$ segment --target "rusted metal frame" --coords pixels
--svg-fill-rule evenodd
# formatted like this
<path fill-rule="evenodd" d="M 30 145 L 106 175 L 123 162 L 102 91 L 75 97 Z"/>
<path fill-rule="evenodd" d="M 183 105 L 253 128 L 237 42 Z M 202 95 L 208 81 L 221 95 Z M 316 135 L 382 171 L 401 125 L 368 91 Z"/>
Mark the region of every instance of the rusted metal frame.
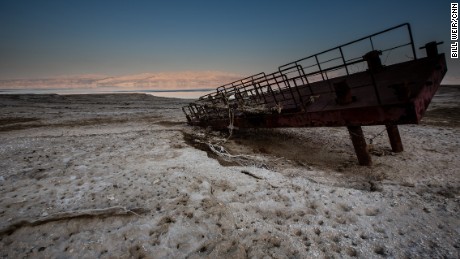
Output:
<path fill-rule="evenodd" d="M 314 93 L 311 87 L 311 85 L 309 81 L 307 76 L 305 74 L 303 67 L 299 65 L 296 65 L 301 68 L 300 69 L 299 72 L 300 70 L 302 74 L 301 75 L 301 79 L 304 84 L 305 84 L 303 80 L 304 78 L 306 82 L 306 84 L 308 87 L 310 91 L 311 95 L 314 95 Z"/>
<path fill-rule="evenodd" d="M 365 61 L 361 58 L 358 60 L 356 60 L 352 62 L 339 65 L 322 70 L 313 72 L 306 74 L 305 73 L 303 69 L 305 68 L 317 66 L 316 64 L 311 66 L 303 67 L 298 64 L 295 66 L 290 67 L 282 69 L 280 72 L 286 71 L 291 69 L 296 68 L 302 76 L 300 77 L 302 81 L 302 82 L 306 81 L 306 84 L 309 88 L 312 96 L 314 93 L 308 80 L 308 76 L 311 76 L 318 75 L 320 72 L 324 81 L 324 77 L 323 73 L 328 73 L 326 72 L 331 71 L 339 69 L 351 65 Z M 323 62 L 324 63 L 333 60 L 338 59 L 340 58 L 336 58 Z M 347 68 L 347 75 L 349 75 L 348 70 Z M 328 90 L 332 91 L 331 89 Z"/>
<path fill-rule="evenodd" d="M 251 82 L 251 81 L 259 79 L 264 77 L 265 73 L 262 72 L 239 80 L 233 82 L 229 84 L 232 87 L 226 87 L 227 93 L 228 94 L 234 94 L 236 101 L 240 101 L 244 102 L 245 101 L 241 91 L 246 91 L 247 83 Z"/>
<path fill-rule="evenodd" d="M 296 82 L 295 81 L 300 78 L 300 81 L 301 79 L 303 85 L 307 85 L 310 90 L 310 92 L 313 96 L 313 91 L 311 87 L 307 77 L 306 78 L 305 73 L 303 70 L 302 66 L 298 64 L 295 64 L 295 66 L 290 67 L 277 71 L 280 73 L 285 77 L 284 81 L 292 80 L 297 88 L 298 86 Z M 298 76 L 297 76 L 290 78 L 286 76 L 288 75 L 286 74 L 291 73 L 295 71 L 289 72 L 284 72 L 287 71 L 294 69 L 294 67 L 296 72 L 297 70 Z M 299 93 L 299 98 L 301 99 L 302 105 L 303 103 L 302 98 L 300 92 L 298 88 L 297 90 Z"/>
<path fill-rule="evenodd" d="M 260 81 L 253 81 L 251 82 L 255 93 L 256 99 L 257 104 L 262 104 L 266 103 L 266 101 L 263 92 L 261 88 Z"/>
<path fill-rule="evenodd" d="M 195 103 L 192 107 L 192 111 L 193 110 L 195 115 L 198 120 L 200 120 L 202 116 L 201 117 L 201 112 L 198 108 L 196 104 Z"/>
<path fill-rule="evenodd" d="M 256 83 L 260 86 L 258 88 L 260 91 L 260 93 L 264 100 L 264 104 L 267 104 L 268 103 L 267 99 L 267 95 L 265 94 L 264 93 L 263 88 L 266 87 L 267 87 L 267 89 L 266 93 L 268 93 L 269 92 L 268 87 L 269 86 L 260 85 L 264 82 L 266 82 L 266 79 L 265 79 L 261 81 L 259 81 Z"/>
<path fill-rule="evenodd" d="M 410 25 L 406 23 L 405 23 L 382 31 L 362 38 L 334 48 L 329 49 L 306 58 L 300 59 L 299 61 L 304 60 L 311 57 L 315 57 L 317 60 L 317 56 L 324 53 L 336 50 L 337 49 L 342 50 L 342 55 L 343 53 L 342 47 L 345 46 L 358 42 L 367 38 L 373 39 L 372 38 L 372 37 L 398 28 L 400 27 L 407 26 L 410 35 L 411 37 L 412 35 Z M 261 73 L 254 75 L 247 78 L 254 78 L 259 75 L 263 75 L 265 73 Z M 412 37 L 411 38 L 411 45 L 413 45 L 413 41 Z M 350 64 L 344 64 L 345 67 Z M 414 52 L 415 50 L 415 48 L 411 48 L 413 49 Z M 283 67 L 282 65 L 280 68 Z M 293 63 L 296 63 L 297 61 L 296 62 Z"/>
<path fill-rule="evenodd" d="M 217 97 L 216 99 L 216 93 L 212 93 L 214 94 L 210 96 L 211 103 L 214 105 L 218 105 L 220 101 L 220 99 L 219 101 Z"/>
<path fill-rule="evenodd" d="M 273 93 L 278 93 L 279 89 L 278 91 L 275 87 L 272 86 L 276 85 L 276 81 L 274 79 L 274 73 L 267 75 L 267 85 L 269 85 L 272 89 Z M 283 97 L 282 99 L 284 99 Z"/>
<path fill-rule="evenodd" d="M 325 72 L 338 69 L 344 67 L 344 65 L 340 65 L 332 67 L 322 70 L 324 71 L 322 72 Z M 349 65 L 353 65 L 359 63 L 364 62 L 364 61 L 361 57 L 360 59 L 346 64 Z M 320 73 L 319 71 L 314 71 L 316 72 L 312 72 L 305 75 L 307 76 L 311 76 L 316 75 Z"/>
<path fill-rule="evenodd" d="M 249 94 L 250 90 L 250 85 L 246 85 L 243 81 L 243 83 L 239 88 L 238 86 L 237 90 L 240 96 L 241 100 L 243 103 L 247 103 L 247 101 L 251 101 L 251 98 Z"/>
<path fill-rule="evenodd" d="M 305 67 L 303 67 L 298 64 L 295 65 L 297 66 L 288 67 L 281 70 L 279 71 L 282 72 L 287 71 L 296 67 L 298 72 L 299 70 L 299 74 L 303 74 L 302 75 L 301 79 L 303 83 L 305 78 L 306 84 L 309 88 L 312 96 L 314 93 L 308 80 L 308 76 L 312 76 L 317 75 L 321 73 L 321 74 L 323 81 L 325 81 L 324 74 L 325 73 L 345 67 L 347 71 L 347 75 L 349 75 L 347 67 L 348 65 L 352 65 L 358 63 L 363 62 L 363 58 L 359 58 L 359 60 L 356 60 L 352 62 L 339 65 L 335 66 L 325 69 L 320 69 L 320 71 L 317 71 L 306 74 L 305 73 L 303 69 L 305 68 L 317 66 L 317 64 L 312 65 Z M 321 63 L 325 63 L 328 62 L 332 60 L 340 59 L 340 57 L 328 60 Z M 332 91 L 331 89 L 328 90 Z"/>
<path fill-rule="evenodd" d="M 321 66 L 318 59 L 317 55 L 316 55 L 314 56 L 317 64 L 316 63 L 317 67 L 318 65 L 319 73 L 321 73 L 321 76 L 324 81 L 324 76 L 322 70 L 321 71 Z"/>
<path fill-rule="evenodd" d="M 263 96 L 259 90 L 260 90 L 258 84 L 260 83 L 253 81 L 252 84 L 252 88 L 255 94 L 253 94 L 253 99 L 257 104 L 261 104 L 265 103 L 264 98 L 263 100 Z"/>
<path fill-rule="evenodd" d="M 319 60 L 316 55 L 315 57 L 315 61 L 316 59 L 317 64 L 315 64 L 304 67 L 302 68 L 308 68 L 318 66 L 319 70 L 319 72 L 323 71 L 326 69 L 322 69 L 320 65 L 323 64 L 336 60 L 341 59 L 343 59 L 343 55 L 342 57 L 338 57 L 327 60 L 320 62 L 319 61 Z M 296 62 L 295 65 L 298 65 Z M 338 66 L 342 66 L 344 65 L 340 65 Z"/>
<path fill-rule="evenodd" d="M 247 93 L 249 92 L 248 87 L 243 85 L 244 86 L 242 86 L 237 89 L 241 98 L 241 102 L 242 100 L 243 104 L 246 104 L 248 100 L 249 101 L 251 100 L 250 95 Z"/>
<path fill-rule="evenodd" d="M 372 36 L 369 37 L 369 38 L 371 46 L 371 49 L 374 50 L 375 50 L 374 45 L 372 40 Z"/>
<path fill-rule="evenodd" d="M 188 106 L 184 106 L 183 108 L 182 106 L 182 110 L 184 113 L 189 124 L 190 122 L 191 124 L 192 120 L 190 110 L 189 113 L 187 113 L 185 108 L 189 109 L 188 108 Z"/>
<path fill-rule="evenodd" d="M 196 110 L 197 108 L 197 113 L 201 119 L 201 115 L 208 117 L 209 113 L 207 111 L 203 106 L 199 105 L 195 105 Z"/>
<path fill-rule="evenodd" d="M 290 79 L 294 82 L 295 87 L 296 87 L 300 97 L 302 101 L 302 103 L 304 103 L 299 87 L 301 87 L 306 86 L 310 91 L 310 95 L 313 95 L 313 91 L 309 82 L 305 75 L 301 66 L 298 66 L 297 68 L 299 72 L 299 76 Z M 299 85 L 297 84 L 297 80 L 300 80 L 301 85 Z"/>
<path fill-rule="evenodd" d="M 197 104 L 193 103 L 190 106 L 193 113 L 195 117 L 199 120 L 200 120 L 200 116 L 199 111 L 197 107 Z"/>
<path fill-rule="evenodd" d="M 414 58 L 415 61 L 417 59 L 416 54 L 415 46 L 414 44 L 412 32 L 411 27 L 409 23 L 406 23 L 408 30 L 410 38 L 411 46 Z"/>
<path fill-rule="evenodd" d="M 243 83 L 244 92 L 248 95 L 246 96 L 250 102 L 256 102 L 257 104 L 257 99 L 254 94 L 253 89 L 254 91 L 254 84 L 253 86 L 254 79 L 251 78 L 251 80 Z"/>
<path fill-rule="evenodd" d="M 311 65 L 303 67 L 304 68 L 309 68 L 317 66 L 317 64 L 312 64 L 314 65 Z M 315 72 L 317 72 L 316 70 Z M 312 73 L 313 73 L 313 72 L 312 71 Z"/>
<path fill-rule="evenodd" d="M 218 90 L 221 96 L 221 99 L 224 105 L 228 105 L 227 97 L 225 89 L 224 91 Z"/>
<path fill-rule="evenodd" d="M 274 81 L 275 79 L 275 82 L 279 90 L 279 93 L 281 93 L 281 95 L 284 101 L 288 100 L 287 99 L 284 94 L 284 90 L 283 92 L 282 90 L 277 79 L 277 76 L 274 75 L 277 73 L 273 73 L 272 75 Z"/>
<path fill-rule="evenodd" d="M 251 80 L 260 79 L 264 77 L 266 73 L 262 72 L 261 73 L 255 74 L 242 79 L 237 80 L 227 84 L 220 87 L 219 88 L 231 85 L 234 86 L 235 86 L 235 83 L 240 83 L 242 84 L 244 80 L 251 79 Z"/>
<path fill-rule="evenodd" d="M 276 99 L 276 95 L 275 92 L 272 87 L 270 83 L 270 78 L 269 80 L 268 76 L 269 75 L 265 76 L 265 80 L 264 81 L 268 90 L 272 96 L 274 101 L 275 101 L 276 105 L 279 105 L 279 101 L 277 97 Z"/>
<path fill-rule="evenodd" d="M 303 85 L 307 85 L 310 91 L 311 95 L 313 95 L 314 94 L 307 76 L 305 74 L 304 68 L 299 64 L 298 63 L 294 63 L 294 65 L 289 67 L 284 67 L 282 70 L 280 66 L 279 68 L 279 72 L 286 75 L 289 73 L 298 72 L 296 73 L 300 76 L 298 76 L 291 78 L 294 82 L 298 77 L 301 80 Z M 313 65 L 310 67 L 316 66 L 316 65 L 317 64 Z M 290 72 L 289 72 L 290 70 L 295 70 Z M 295 82 L 296 86 L 297 88 L 297 84 Z"/>
<path fill-rule="evenodd" d="M 226 85 L 222 86 L 221 86 L 216 89 L 217 92 L 220 93 L 222 101 L 224 105 L 229 105 L 228 103 L 227 92 L 227 88 L 223 86 L 225 86 Z"/>
<path fill-rule="evenodd" d="M 199 119 L 199 118 L 196 113 L 193 109 L 193 107 L 191 107 L 195 104 L 191 103 L 187 108 L 188 108 L 191 114 L 195 119 Z"/>
<path fill-rule="evenodd" d="M 189 115 L 187 116 L 191 115 L 189 110 L 189 112 L 186 112 L 185 108 L 186 109 L 187 108 L 188 110 L 188 104 L 187 106 L 183 106 L 182 109 L 182 111 L 186 114 L 184 115 Z"/>
<path fill-rule="evenodd" d="M 291 80 L 292 80 L 295 86 L 294 88 L 295 88 L 299 99 L 301 104 L 303 108 L 305 108 L 304 106 L 304 102 L 300 92 L 300 90 L 296 82 L 296 81 L 297 76 L 296 78 L 292 78 Z M 289 82 L 287 76 L 285 76 L 285 79 L 288 84 L 289 84 Z"/>
<path fill-rule="evenodd" d="M 343 57 L 338 57 L 334 58 L 320 62 L 320 64 L 324 64 L 335 60 L 341 59 Z"/>
<path fill-rule="evenodd" d="M 305 77 L 305 73 L 302 66 L 296 63 L 294 66 L 288 67 L 281 70 L 279 70 L 279 72 L 286 75 L 290 73 L 297 72 L 298 74 L 299 75 L 293 78 L 300 78 L 302 82 L 302 84 L 306 85 L 308 84 L 309 86 L 309 82 L 307 77 Z M 293 69 L 295 68 L 295 71 L 287 72 L 285 72 Z M 310 90 L 313 94 L 311 87 L 310 86 Z"/>
<path fill-rule="evenodd" d="M 410 24 L 408 23 L 403 23 L 399 25 L 397 25 L 395 26 L 381 31 L 361 38 L 350 42 L 345 44 L 341 45 L 341 47 L 347 46 L 355 43 L 366 39 L 367 38 L 375 37 L 376 36 L 387 32 L 390 31 L 397 29 L 401 27 L 407 26 L 409 34 L 411 35 Z M 326 50 L 325 52 L 327 52 Z"/>
<path fill-rule="evenodd" d="M 332 86 L 331 86 L 327 72 L 329 71 L 333 71 L 336 69 L 323 69 L 325 76 L 326 74 L 326 79 L 324 79 L 323 73 L 321 73 L 322 75 L 323 80 L 327 80 L 328 82 L 329 87 L 332 92 Z M 328 63 L 329 62 L 340 59 L 343 59 L 343 57 L 336 57 L 338 58 L 333 58 L 325 61 L 319 62 L 319 65 Z M 343 63 L 342 65 L 334 66 L 336 67 L 340 66 L 340 67 L 344 66 Z M 321 72 L 321 68 L 320 66 L 320 70 Z"/>
<path fill-rule="evenodd" d="M 304 76 L 304 72 L 301 69 L 303 68 L 299 65 L 296 66 L 299 76 L 294 77 L 290 78 L 284 73 L 280 72 L 283 78 L 283 81 L 286 82 L 286 83 L 290 90 L 294 101 L 296 106 L 298 107 L 299 106 L 295 98 L 295 94 L 292 92 L 292 88 L 294 88 L 290 85 L 289 81 L 293 81 L 294 87 L 296 90 L 300 100 L 302 106 L 304 106 L 302 95 L 301 95 L 299 87 L 303 85 L 307 85 L 309 88 L 311 93 L 313 93 L 312 89 L 309 83 L 307 78 Z M 302 85 L 298 85 L 296 81 L 297 79 L 301 79 Z M 292 68 L 286 69 L 288 70 L 293 68 L 295 67 L 290 67 Z M 308 83 L 305 83 L 305 79 L 306 81 Z"/>
<path fill-rule="evenodd" d="M 248 100 L 251 104 L 254 100 L 254 99 L 252 90 L 252 88 L 253 90 L 252 85 L 246 85 L 246 84 L 240 89 L 244 90 L 241 92 L 245 95 L 242 97 L 246 100 Z"/>
<path fill-rule="evenodd" d="M 214 106 L 211 98 L 208 94 L 205 98 L 201 98 L 195 103 L 197 103 L 203 106 L 207 109 L 210 107 L 212 108 Z"/>
<path fill-rule="evenodd" d="M 342 47 L 339 47 L 339 50 L 341 55 L 342 61 L 346 71 L 347 75 L 349 75 L 349 73 L 346 61 L 344 56 L 343 53 Z"/>
<path fill-rule="evenodd" d="M 337 47 L 329 49 L 306 58 L 300 59 L 299 61 L 307 59 L 313 57 L 315 57 L 317 64 L 325 63 L 326 61 L 320 63 L 318 59 L 318 55 L 332 51 L 338 49 L 341 54 L 342 60 L 344 60 L 343 50 L 342 47 L 358 42 L 367 38 L 371 41 L 373 46 L 372 40 L 374 36 L 393 30 L 401 27 L 406 26 L 408 30 L 410 38 L 410 43 L 415 59 L 416 59 L 414 43 L 413 39 L 412 34 L 411 28 L 409 24 L 405 23 L 373 34 Z M 260 73 L 246 78 L 251 78 L 251 79 L 263 77 L 265 73 Z M 326 72 L 327 74 L 327 70 L 323 70 L 319 64 L 318 67 L 324 81 L 324 77 L 323 73 Z M 350 65 L 345 62 L 343 65 L 349 74 L 347 66 Z M 306 76 L 301 78 L 302 82 L 305 78 L 309 84 L 307 75 Z M 408 45 L 404 44 L 390 49 L 392 49 Z M 244 84 L 244 78 L 243 80 L 239 80 L 239 84 L 242 83 Z M 280 71 L 282 67 L 285 67 L 290 64 L 285 65 L 279 67 Z M 295 65 L 298 65 L 296 60 Z M 378 95 L 378 91 L 375 93 Z M 236 87 L 238 86 L 232 84 Z M 309 75 L 313 75 L 313 73 Z M 279 83 L 278 86 L 279 88 Z"/>
<path fill-rule="evenodd" d="M 212 95 L 210 94 L 206 94 L 206 95 L 199 97 L 198 101 L 199 99 L 199 101 L 202 100 L 206 100 L 204 99 L 208 98 L 208 96 Z"/>
<path fill-rule="evenodd" d="M 226 94 L 222 97 L 226 97 L 223 99 L 227 99 L 227 94 L 229 94 L 229 91 L 227 91 L 231 88 L 233 88 L 233 92 L 235 88 L 244 83 L 244 80 L 251 79 L 251 80 L 263 78 L 266 75 L 264 74 L 266 73 L 263 72 L 253 75 L 247 77 L 224 85 L 217 88 L 217 92 L 223 92 Z M 239 84 L 236 84 L 237 83 Z"/>
<path fill-rule="evenodd" d="M 345 62 L 353 61 L 353 62 L 357 60 L 362 60 L 362 57 L 355 57 L 357 58 L 352 58 L 344 61 L 347 61 Z M 347 65 L 351 65 L 352 64 L 346 63 Z"/>
<path fill-rule="evenodd" d="M 384 52 L 393 50 L 399 48 L 411 45 L 411 43 L 406 43 L 404 44 L 403 44 L 393 47 L 387 49 L 381 50 L 382 54 Z"/>
<path fill-rule="evenodd" d="M 253 87 L 257 97 L 257 103 L 260 104 L 260 99 L 261 101 L 263 97 L 264 98 L 262 93 L 259 92 L 260 88 L 259 90 L 260 84 L 258 83 L 253 81 L 252 84 L 253 82 Z M 259 84 L 259 86 L 256 85 Z"/>
<path fill-rule="evenodd" d="M 212 114 L 212 110 L 218 116 L 220 115 L 219 112 L 212 99 L 213 98 L 208 95 L 206 96 L 208 97 L 198 100 L 198 103 L 200 103 L 200 107 L 201 107 L 203 111 L 205 111 L 207 115 Z"/>
<path fill-rule="evenodd" d="M 204 103 L 204 105 L 207 105 L 209 102 L 214 108 L 217 104 L 218 106 L 219 100 L 220 102 L 219 98 L 215 97 L 217 96 L 217 93 L 215 92 L 213 93 L 211 93 L 204 96 L 199 99 L 198 102 Z"/>
<path fill-rule="evenodd" d="M 229 104 L 235 101 L 237 101 L 237 95 L 236 90 L 237 88 L 235 84 L 237 82 L 233 83 L 232 83 L 231 87 L 230 87 L 227 89 L 228 99 Z M 233 95 L 234 99 L 230 99 Z"/>
<path fill-rule="evenodd" d="M 410 45 L 414 59 L 415 60 L 416 58 L 417 60 L 415 47 L 413 39 L 412 31 L 409 23 L 405 23 L 398 27 L 397 28 L 401 27 L 405 25 L 407 26 L 408 33 L 410 38 L 410 42 L 386 49 L 380 51 L 384 52 L 392 50 L 406 46 Z M 372 39 L 373 36 L 377 36 L 375 35 L 373 35 L 369 37 L 372 49 L 373 50 L 375 50 L 374 45 Z M 389 30 L 387 30 L 383 32 L 387 32 Z M 396 29 L 395 27 L 394 29 Z"/>
<path fill-rule="evenodd" d="M 237 102 L 238 103 L 242 102 L 244 105 L 244 99 L 240 91 L 241 88 L 236 88 L 236 87 L 234 88 L 235 92 L 235 99 Z"/>
<path fill-rule="evenodd" d="M 284 85 L 289 89 L 289 93 L 290 92 L 295 105 L 297 107 L 299 106 L 295 97 L 294 92 L 292 89 L 292 88 L 289 83 L 287 76 L 281 73 L 281 77 L 283 78 Z M 302 105 L 302 100 L 301 103 Z"/>
<path fill-rule="evenodd" d="M 266 78 L 265 79 L 266 84 L 267 82 L 267 86 L 276 104 L 276 105 L 280 105 L 280 104 L 277 98 L 276 99 L 275 90 L 274 92 L 269 81 L 270 79 L 268 78 L 268 74 Z"/>
<path fill-rule="evenodd" d="M 206 117 L 209 117 L 209 112 L 205 107 L 201 105 L 197 105 L 197 107 L 201 114 Z"/>
<path fill-rule="evenodd" d="M 398 25 L 379 32 L 369 35 L 353 41 L 349 42 L 327 50 L 320 52 L 310 56 L 303 58 L 297 60 L 286 64 L 279 67 L 279 71 L 280 70 L 284 67 L 290 66 L 299 62 L 313 57 L 319 55 L 347 46 L 367 39 L 387 32 L 393 30 L 397 29 L 404 26 L 407 26 L 409 35 L 410 37 L 413 53 L 415 58 L 415 48 L 413 44 L 413 39 L 410 25 L 408 23 L 404 23 L 399 25 Z"/>
<path fill-rule="evenodd" d="M 367 107 L 358 107 L 349 109 L 317 111 L 310 113 L 301 112 L 285 114 L 269 114 L 262 116 L 256 115 L 246 118 L 234 118 L 238 123 L 238 127 L 243 128 L 263 128 L 286 127 L 316 127 L 359 126 L 382 125 L 393 124 L 391 125 L 408 124 L 413 124 L 418 122 L 416 111 L 417 107 L 409 108 L 403 103 L 398 105 L 377 106 Z"/>

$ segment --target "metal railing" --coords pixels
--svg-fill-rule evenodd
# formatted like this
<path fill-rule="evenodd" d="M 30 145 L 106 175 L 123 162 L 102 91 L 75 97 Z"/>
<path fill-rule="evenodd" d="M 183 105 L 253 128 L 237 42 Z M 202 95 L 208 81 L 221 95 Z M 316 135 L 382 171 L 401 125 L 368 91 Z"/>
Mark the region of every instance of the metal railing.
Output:
<path fill-rule="evenodd" d="M 375 37 L 401 28 L 406 29 L 410 40 L 379 51 L 383 53 L 409 46 L 414 59 L 417 59 L 410 24 L 404 23 L 341 45 L 286 64 L 278 67 L 278 71 L 270 74 L 260 73 L 247 77 L 219 87 L 212 93 L 202 96 L 195 102 L 182 108 L 189 121 L 228 118 L 228 109 L 241 110 L 245 107 L 256 107 L 260 105 L 271 107 L 283 107 L 283 110 L 303 109 L 310 97 L 319 94 L 312 88 L 311 83 L 322 81 L 327 81 L 335 77 L 344 76 L 364 71 L 366 67 L 366 60 L 361 56 L 346 59 L 346 48 L 355 44 L 370 43 L 371 51 L 375 51 Z M 351 71 L 353 66 L 364 64 L 361 69 Z M 333 92 L 331 88 L 320 92 Z M 327 60 L 321 60 L 321 56 L 326 56 Z"/>

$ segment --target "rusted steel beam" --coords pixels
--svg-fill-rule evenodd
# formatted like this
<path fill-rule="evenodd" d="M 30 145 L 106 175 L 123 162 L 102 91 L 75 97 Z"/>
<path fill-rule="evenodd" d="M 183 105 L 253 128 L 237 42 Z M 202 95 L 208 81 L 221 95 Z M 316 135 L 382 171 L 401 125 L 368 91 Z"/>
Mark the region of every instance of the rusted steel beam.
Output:
<path fill-rule="evenodd" d="M 386 125 L 386 128 L 388 136 L 390 141 L 391 147 L 393 152 L 402 152 L 403 150 L 403 146 L 397 125 Z"/>
<path fill-rule="evenodd" d="M 360 126 L 348 126 L 347 128 L 349 132 L 359 163 L 361 165 L 371 166 L 372 164 L 372 160 L 370 155 L 368 151 L 368 149 L 362 130 Z"/>
<path fill-rule="evenodd" d="M 412 107 L 405 105 L 396 105 L 392 106 L 377 106 L 373 107 L 339 110 L 316 112 L 302 112 L 287 114 L 267 114 L 239 116 L 235 114 L 234 125 L 240 128 L 264 128 L 287 127 L 316 127 L 339 126 L 363 126 L 389 124 L 414 124 L 418 123 L 416 115 L 416 110 Z M 205 127 L 210 126 L 217 130 L 226 129 L 229 124 L 228 118 L 215 118 L 212 120 L 204 120 L 193 124 Z"/>

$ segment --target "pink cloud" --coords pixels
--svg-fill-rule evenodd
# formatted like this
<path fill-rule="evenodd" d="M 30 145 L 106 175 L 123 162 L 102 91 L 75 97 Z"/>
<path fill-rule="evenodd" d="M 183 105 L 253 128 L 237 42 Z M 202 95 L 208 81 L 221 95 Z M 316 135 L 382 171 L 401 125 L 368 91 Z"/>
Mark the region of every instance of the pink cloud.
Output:
<path fill-rule="evenodd" d="M 237 74 L 219 71 L 185 71 L 183 72 L 169 72 L 147 73 L 119 76 L 89 75 L 67 76 L 60 76 L 51 78 L 35 79 L 0 80 L 0 88 L 20 89 L 27 88 L 87 88 L 110 87 L 118 87 L 126 89 L 183 89 L 206 88 L 215 88 L 219 86 L 242 78 L 242 76 Z"/>

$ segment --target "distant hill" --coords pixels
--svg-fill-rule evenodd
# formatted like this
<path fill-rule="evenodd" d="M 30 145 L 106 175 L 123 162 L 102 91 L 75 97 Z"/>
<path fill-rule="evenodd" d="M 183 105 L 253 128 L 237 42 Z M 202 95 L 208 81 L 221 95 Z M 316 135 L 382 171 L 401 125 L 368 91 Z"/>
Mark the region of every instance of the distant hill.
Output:
<path fill-rule="evenodd" d="M 232 82 L 241 78 L 242 76 L 236 74 L 218 71 L 187 71 L 183 72 L 171 72 L 145 73 L 132 75 L 116 76 L 92 75 L 70 76 L 64 76 L 52 78 L 32 79 L 22 79 L 0 80 L 0 88 L 9 89 L 34 88 L 87 88 L 110 87 L 114 87 L 138 89 L 160 89 L 164 90 L 175 89 L 214 88 Z"/>

